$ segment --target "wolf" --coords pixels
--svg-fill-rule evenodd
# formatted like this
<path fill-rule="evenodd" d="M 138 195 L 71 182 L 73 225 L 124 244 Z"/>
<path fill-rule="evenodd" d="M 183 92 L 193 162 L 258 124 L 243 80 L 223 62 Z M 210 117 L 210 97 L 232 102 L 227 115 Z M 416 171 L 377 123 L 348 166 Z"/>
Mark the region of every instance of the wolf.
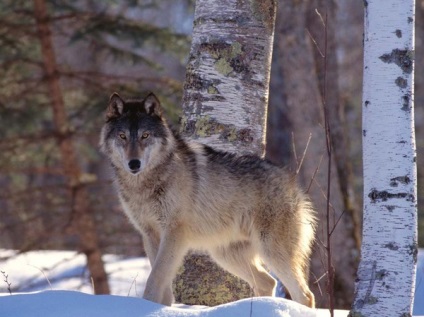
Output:
<path fill-rule="evenodd" d="M 208 253 L 221 267 L 248 282 L 254 291 L 255 296 L 272 296 L 277 282 L 266 270 L 272 271 L 287 288 L 293 300 L 310 307 L 315 307 L 315 299 L 307 284 L 307 277 L 316 221 L 314 211 L 309 200 L 296 183 L 295 177 L 285 169 L 253 155 L 242 156 L 217 150 L 207 145 L 185 140 L 168 125 L 158 98 L 152 93 L 141 99 L 123 99 L 116 92 L 110 97 L 105 123 L 101 131 L 100 144 L 101 151 L 109 158 L 114 174 L 121 204 L 130 221 L 141 234 L 152 269 L 147 281 L 143 298 L 166 305 L 173 303 L 172 282 L 187 252 L 191 250 Z"/>

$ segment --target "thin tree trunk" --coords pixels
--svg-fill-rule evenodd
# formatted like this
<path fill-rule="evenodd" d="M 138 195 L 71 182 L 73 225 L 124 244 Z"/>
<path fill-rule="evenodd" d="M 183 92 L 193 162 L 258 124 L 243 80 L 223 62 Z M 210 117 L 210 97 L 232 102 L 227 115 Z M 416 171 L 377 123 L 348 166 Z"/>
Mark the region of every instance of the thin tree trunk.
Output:
<path fill-rule="evenodd" d="M 69 190 L 72 197 L 72 206 L 74 225 L 78 233 L 81 251 L 86 255 L 88 268 L 90 272 L 94 288 L 95 294 L 106 294 L 110 293 L 106 274 L 101 256 L 98 239 L 95 228 L 95 223 L 89 207 L 89 198 L 83 180 L 83 175 L 80 169 L 77 158 L 71 134 L 71 126 L 66 114 L 64 102 L 60 85 L 59 76 L 49 23 L 49 19 L 45 0 L 34 0 L 34 12 L 39 35 L 46 79 L 48 85 L 50 101 L 53 113 L 53 119 L 56 130 L 63 166 L 64 174 L 67 178 Z"/>
<path fill-rule="evenodd" d="M 196 139 L 220 149 L 245 153 L 252 153 L 263 156 L 265 151 L 265 133 L 271 59 L 276 7 L 275 0 L 238 1 L 234 0 L 196 0 L 192 45 L 186 75 L 183 102 L 182 131 L 186 136 Z M 211 264 L 206 264 L 207 270 L 200 271 L 195 263 L 201 261 L 201 268 L 206 266 L 198 257 L 194 257 L 185 262 L 183 276 L 177 279 L 176 285 L 182 285 L 177 291 L 176 298 L 184 303 L 214 305 L 253 295 L 246 283 L 235 283 L 231 276 L 221 271 L 209 274 Z M 185 285 L 196 285 L 196 287 L 185 287 Z M 214 291 L 219 286 L 219 292 Z"/>
<path fill-rule="evenodd" d="M 324 85 L 324 72 L 326 72 L 327 89 L 325 93 L 329 119 L 331 139 L 333 145 L 334 159 L 344 206 L 344 216 L 351 224 L 349 231 L 355 242 L 355 248 L 359 251 L 361 243 L 361 222 L 360 218 L 359 207 L 353 186 L 353 173 L 351 160 L 349 154 L 349 137 L 345 115 L 344 103 L 341 101 L 339 89 L 339 69 L 337 60 L 336 29 L 336 4 L 334 0 L 317 0 L 309 2 L 307 20 L 307 27 L 310 35 L 317 44 L 314 50 L 315 62 L 321 95 L 323 97 Z M 327 69 L 324 69 L 324 44 L 327 40 Z M 328 15 L 327 26 L 327 39 L 325 39 L 325 27 L 323 23 L 326 14 Z"/>
<path fill-rule="evenodd" d="M 363 94 L 363 154 L 364 176 L 364 218 L 363 225 L 362 258 L 358 269 L 355 298 L 350 316 L 411 316 L 412 312 L 417 256 L 416 156 L 415 147 L 413 94 L 414 42 L 414 1 L 379 0 L 367 0 L 365 4 L 364 69 Z"/>
<path fill-rule="evenodd" d="M 309 1 L 286 1 L 284 6 L 280 6 L 277 15 L 276 36 L 274 51 L 274 62 L 271 89 L 272 93 L 271 104 L 275 112 L 269 116 L 270 135 L 286 133 L 279 138 L 285 141 L 286 147 L 285 152 L 290 154 L 295 171 L 310 138 L 311 137 L 298 177 L 299 181 L 308 192 L 321 220 L 317 232 L 317 241 L 311 263 L 311 277 L 310 281 L 318 306 L 326 306 L 327 300 L 325 277 L 321 279 L 326 271 L 326 255 L 321 246 L 321 241 L 325 241 L 324 234 L 324 219 L 326 219 L 326 200 L 327 172 L 326 137 L 324 129 L 323 110 L 318 78 L 315 69 L 314 52 L 315 48 L 307 31 L 307 10 Z M 349 307 L 353 296 L 353 284 L 355 269 L 355 259 L 357 255 L 354 237 L 350 234 L 352 225 L 348 218 L 342 218 L 332 235 L 332 242 L 333 264 L 335 268 L 335 290 L 338 295 L 336 299 L 336 307 Z M 332 224 L 340 217 L 345 208 L 341 194 L 338 174 L 334 168 L 331 174 L 331 219 Z M 270 153 L 270 158 L 275 160 L 282 159 Z M 278 145 L 270 144 L 271 149 L 275 149 Z M 293 144 L 295 148 L 296 158 L 294 154 Z M 279 151 L 279 156 L 285 154 Z"/>

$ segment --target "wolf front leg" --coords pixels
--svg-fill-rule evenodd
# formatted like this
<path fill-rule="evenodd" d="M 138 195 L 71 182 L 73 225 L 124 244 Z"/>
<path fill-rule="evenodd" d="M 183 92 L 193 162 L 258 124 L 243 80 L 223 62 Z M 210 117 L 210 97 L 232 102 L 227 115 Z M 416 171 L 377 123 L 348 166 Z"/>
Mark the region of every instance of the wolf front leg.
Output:
<path fill-rule="evenodd" d="M 155 260 L 157 256 L 160 244 L 160 232 L 152 227 L 148 227 L 144 229 L 142 234 L 143 238 L 143 242 L 146 254 L 152 267 L 154 266 Z M 173 301 L 173 295 L 172 288 L 167 288 L 165 291 L 164 298 L 171 299 L 167 301 Z"/>
<path fill-rule="evenodd" d="M 158 252 L 152 266 L 152 270 L 147 281 L 145 291 L 143 297 L 148 300 L 169 306 L 173 303 L 172 285 L 172 281 L 188 250 L 184 235 L 183 228 L 175 225 L 170 228 L 166 228 L 161 238 Z"/>
<path fill-rule="evenodd" d="M 160 233 L 156 230 L 151 227 L 147 227 L 147 228 L 143 230 L 142 234 L 145 251 L 151 265 L 153 267 L 158 251 L 160 242 Z"/>

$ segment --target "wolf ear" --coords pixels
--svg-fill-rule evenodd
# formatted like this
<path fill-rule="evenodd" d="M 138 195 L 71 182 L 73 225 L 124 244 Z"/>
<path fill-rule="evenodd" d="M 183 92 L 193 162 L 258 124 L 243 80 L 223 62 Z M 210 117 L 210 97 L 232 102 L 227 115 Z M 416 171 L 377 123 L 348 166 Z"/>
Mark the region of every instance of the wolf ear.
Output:
<path fill-rule="evenodd" d="M 122 115 L 124 106 L 124 102 L 120 96 L 116 92 L 111 95 L 109 103 L 107 115 L 106 115 L 108 120 L 119 117 Z"/>
<path fill-rule="evenodd" d="M 150 115 L 154 114 L 160 117 L 161 117 L 162 113 L 162 111 L 160 103 L 157 97 L 152 93 L 150 93 L 144 100 L 144 106 L 146 113 Z"/>

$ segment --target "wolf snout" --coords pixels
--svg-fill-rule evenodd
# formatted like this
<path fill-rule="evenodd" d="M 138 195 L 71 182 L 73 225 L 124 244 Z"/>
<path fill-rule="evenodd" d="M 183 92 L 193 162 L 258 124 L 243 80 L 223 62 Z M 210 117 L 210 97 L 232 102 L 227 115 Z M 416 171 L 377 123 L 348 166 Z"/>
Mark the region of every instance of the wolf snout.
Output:
<path fill-rule="evenodd" d="M 128 166 L 131 172 L 135 174 L 136 173 L 140 170 L 141 164 L 140 160 L 136 159 L 133 159 L 128 162 Z"/>

